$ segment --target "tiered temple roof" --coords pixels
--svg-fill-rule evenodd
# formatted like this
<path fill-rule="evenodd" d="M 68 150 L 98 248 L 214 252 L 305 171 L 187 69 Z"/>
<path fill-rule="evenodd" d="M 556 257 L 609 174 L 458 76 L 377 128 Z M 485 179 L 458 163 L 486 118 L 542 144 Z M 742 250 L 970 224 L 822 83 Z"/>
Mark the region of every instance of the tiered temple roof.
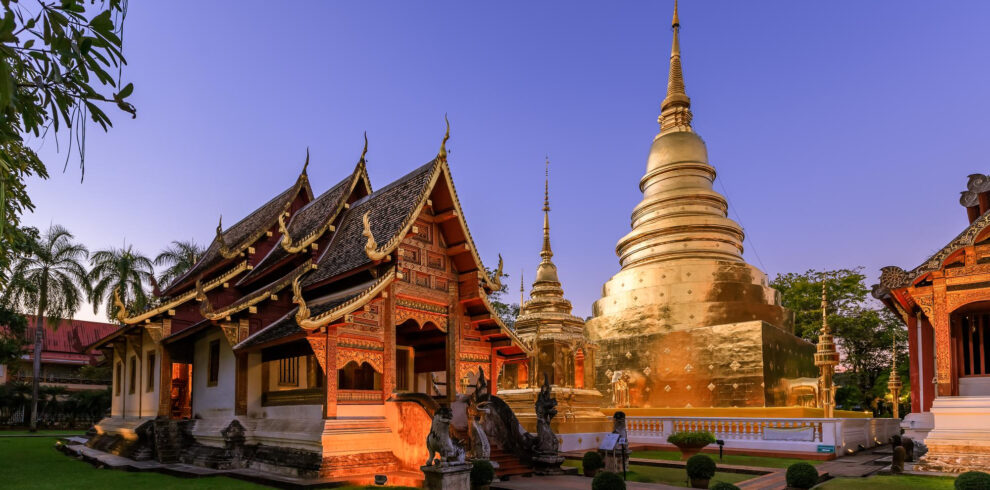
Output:
<path fill-rule="evenodd" d="M 518 353 L 528 350 L 500 320 L 485 297 L 501 285 L 486 274 L 462 215 L 443 147 L 435 159 L 373 193 L 367 174 L 364 153 L 352 173 L 314 199 L 306 171 L 310 159 L 293 185 L 225 231 L 218 227 L 217 235 L 205 253 L 190 270 L 167 287 L 156 306 L 138 314 L 117 316 L 124 325 L 149 327 L 166 318 L 170 325 L 161 332 L 166 343 L 177 341 L 211 325 L 249 324 L 249 332 L 234 334 L 238 349 L 277 344 L 299 338 L 318 327 L 332 323 L 363 306 L 393 281 L 403 277 L 397 266 L 400 241 L 419 232 L 414 224 L 424 209 L 434 216 L 448 242 L 450 262 L 459 275 L 457 289 L 474 325 L 488 342 L 502 339 Z M 127 331 L 123 329 L 100 342 L 104 344 Z"/>

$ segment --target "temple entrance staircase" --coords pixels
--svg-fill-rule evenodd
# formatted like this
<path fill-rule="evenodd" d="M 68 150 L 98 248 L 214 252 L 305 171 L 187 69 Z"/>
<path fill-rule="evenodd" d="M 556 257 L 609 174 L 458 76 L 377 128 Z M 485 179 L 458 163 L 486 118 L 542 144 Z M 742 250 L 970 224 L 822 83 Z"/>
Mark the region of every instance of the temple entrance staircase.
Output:
<path fill-rule="evenodd" d="M 158 463 L 177 463 L 183 448 L 184 443 L 183 426 L 183 421 L 167 420 L 154 420 L 154 451 L 157 456 Z"/>
<path fill-rule="evenodd" d="M 490 460 L 498 464 L 498 468 L 496 468 L 496 475 L 500 480 L 505 480 L 515 476 L 531 476 L 533 473 L 533 467 L 525 463 L 518 457 L 493 445 L 490 450 Z"/>

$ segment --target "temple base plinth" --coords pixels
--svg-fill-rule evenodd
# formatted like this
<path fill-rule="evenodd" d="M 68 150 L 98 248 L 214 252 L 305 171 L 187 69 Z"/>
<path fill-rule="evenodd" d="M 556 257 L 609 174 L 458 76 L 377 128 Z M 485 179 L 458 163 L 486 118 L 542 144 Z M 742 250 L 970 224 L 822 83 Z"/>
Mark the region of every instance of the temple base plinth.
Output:
<path fill-rule="evenodd" d="M 468 463 L 455 463 L 446 465 L 437 465 L 423 466 L 420 468 L 425 477 L 424 486 L 425 490 L 471 490 L 470 477 L 472 465 Z"/>
<path fill-rule="evenodd" d="M 550 454 L 540 454 L 533 458 L 532 463 L 533 461 L 534 474 L 541 475 L 560 475 L 565 473 L 561 468 L 562 463 L 564 462 L 565 458 L 558 453 L 552 453 Z"/>

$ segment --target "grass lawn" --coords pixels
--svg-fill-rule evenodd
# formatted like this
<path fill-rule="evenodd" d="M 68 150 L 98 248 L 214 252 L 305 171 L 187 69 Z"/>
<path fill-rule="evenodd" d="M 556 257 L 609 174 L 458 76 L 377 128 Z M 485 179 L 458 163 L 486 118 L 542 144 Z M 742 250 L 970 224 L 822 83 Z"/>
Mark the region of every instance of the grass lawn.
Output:
<path fill-rule="evenodd" d="M 34 433 L 32 433 L 26 430 L 0 430 L 0 437 L 5 436 L 39 435 L 65 435 L 69 436 L 76 435 L 80 436 L 85 434 L 85 431 L 79 430 L 74 430 L 62 429 L 60 430 L 39 430 Z"/>
<path fill-rule="evenodd" d="M 815 465 L 821 464 L 823 461 L 797 459 L 793 458 L 782 458 L 739 455 L 724 455 L 723 459 L 721 463 L 725 464 L 773 468 L 785 468 L 797 462 L 805 462 Z M 638 458 L 656 460 L 680 461 L 680 453 L 677 451 L 634 451 L 631 455 L 632 458 Z M 711 457 L 718 464 L 720 463 L 719 459 L 717 454 L 703 453 Z"/>
<path fill-rule="evenodd" d="M 866 489 L 871 490 L 879 488 L 918 489 L 939 489 L 950 490 L 954 488 L 954 477 L 948 477 L 901 475 L 876 475 L 865 478 L 835 478 L 827 481 L 817 488 L 851 490 Z"/>
<path fill-rule="evenodd" d="M 626 480 L 631 481 L 649 483 L 660 483 L 669 485 L 685 487 L 689 486 L 687 480 L 687 475 L 685 470 L 680 468 L 669 468 L 630 464 Z M 719 481 L 730 483 L 734 483 L 758 477 L 755 475 L 751 475 L 735 473 L 716 472 L 715 476 L 711 479 L 712 484 Z M 581 473 L 581 461 L 573 460 L 566 460 L 563 465 L 577 467 Z"/>

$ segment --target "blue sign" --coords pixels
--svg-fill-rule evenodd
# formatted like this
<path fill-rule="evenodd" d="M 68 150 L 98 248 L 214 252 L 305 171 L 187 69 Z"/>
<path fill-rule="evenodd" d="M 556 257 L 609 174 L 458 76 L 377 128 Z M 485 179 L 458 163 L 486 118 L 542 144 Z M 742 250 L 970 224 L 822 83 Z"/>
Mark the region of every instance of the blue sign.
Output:
<path fill-rule="evenodd" d="M 835 453 L 835 446 L 829 445 L 818 445 L 817 448 L 817 452 L 820 453 Z"/>

